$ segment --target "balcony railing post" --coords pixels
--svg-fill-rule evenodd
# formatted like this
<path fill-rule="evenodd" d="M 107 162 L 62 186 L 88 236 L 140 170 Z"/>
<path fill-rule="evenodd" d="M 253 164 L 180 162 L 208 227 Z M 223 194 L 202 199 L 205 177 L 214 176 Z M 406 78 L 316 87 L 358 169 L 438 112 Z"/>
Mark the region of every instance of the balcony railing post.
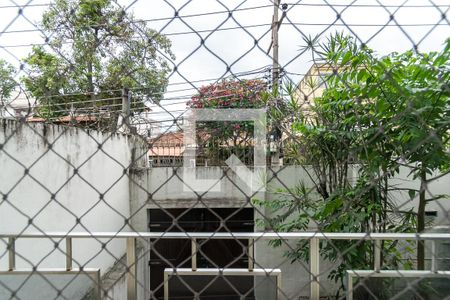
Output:
<path fill-rule="evenodd" d="M 101 295 L 102 291 L 101 286 L 101 274 L 99 269 L 96 273 L 95 280 L 95 288 L 94 286 L 95 299 L 101 300 L 102 299 Z"/>
<path fill-rule="evenodd" d="M 72 249 L 72 238 L 68 237 L 66 239 L 66 270 L 69 271 L 72 269 L 72 256 L 73 258 Z"/>
<path fill-rule="evenodd" d="M 381 240 L 376 239 L 374 243 L 374 271 L 378 273 L 379 271 L 380 273 L 381 265 Z"/>
<path fill-rule="evenodd" d="M 194 237 L 191 241 L 191 255 L 192 271 L 196 271 L 197 269 L 197 242 L 195 238 Z"/>
<path fill-rule="evenodd" d="M 136 300 L 136 291 L 137 287 L 136 280 L 136 239 L 133 237 L 128 237 L 127 240 L 126 256 L 127 260 L 127 277 L 126 275 L 127 281 L 127 300 Z"/>
<path fill-rule="evenodd" d="M 315 300 L 319 300 L 320 292 L 319 275 L 320 271 L 319 264 L 319 259 L 320 257 L 319 252 L 320 242 L 318 238 L 314 237 L 310 239 L 310 275 L 311 279 L 310 286 L 310 299 Z"/>
<path fill-rule="evenodd" d="M 437 272 L 437 267 L 436 250 L 436 245 L 435 240 L 431 240 L 431 272 Z"/>
<path fill-rule="evenodd" d="M 279 273 L 279 275 L 278 273 L 276 277 L 277 287 L 277 300 L 281 300 L 282 298 L 282 286 L 281 277 L 281 273 Z"/>
<path fill-rule="evenodd" d="M 254 240 L 252 239 L 248 239 L 248 269 L 249 271 L 253 271 L 254 267 Z"/>
<path fill-rule="evenodd" d="M 353 277 L 347 270 L 347 288 L 346 290 L 347 298 L 345 299 L 349 300 L 353 300 Z"/>
<path fill-rule="evenodd" d="M 13 237 L 10 237 L 8 240 L 8 244 L 9 262 L 9 271 L 13 271 L 16 267 L 15 252 L 15 240 L 17 240 Z"/>
<path fill-rule="evenodd" d="M 164 300 L 169 300 L 169 274 L 166 272 L 164 272 Z"/>

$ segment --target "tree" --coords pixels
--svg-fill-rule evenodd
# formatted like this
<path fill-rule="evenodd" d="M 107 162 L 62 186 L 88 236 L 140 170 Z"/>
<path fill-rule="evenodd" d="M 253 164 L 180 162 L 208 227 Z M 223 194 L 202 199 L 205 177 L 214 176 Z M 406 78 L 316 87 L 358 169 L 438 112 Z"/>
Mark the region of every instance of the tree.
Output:
<path fill-rule="evenodd" d="M 223 163 L 223 159 L 228 158 L 232 153 L 238 156 L 244 162 L 251 163 L 253 158 L 253 148 L 252 141 L 254 126 L 252 121 L 218 122 L 210 121 L 212 122 L 198 122 L 196 131 L 202 135 L 196 139 L 204 142 L 201 146 L 212 163 Z M 197 94 L 192 97 L 187 106 L 194 109 L 205 108 L 226 109 L 235 108 L 240 109 L 265 107 L 267 98 L 266 90 L 267 85 L 264 81 L 257 79 L 243 79 L 241 80 L 227 79 L 219 82 L 200 87 Z"/>
<path fill-rule="evenodd" d="M 285 144 L 285 157 L 302 165 L 304 170 L 313 183 L 312 187 L 303 182 L 294 187 L 274 191 L 275 199 L 255 202 L 270 209 L 273 217 L 263 220 L 261 224 L 276 231 L 305 231 L 311 223 L 323 232 L 385 232 L 389 231 L 402 232 L 412 230 L 413 214 L 409 211 L 400 213 L 395 211 L 395 205 L 388 193 L 387 177 L 382 176 L 382 159 L 372 160 L 366 158 L 366 149 L 379 146 L 375 140 L 370 143 L 367 137 L 371 132 L 373 119 L 370 115 L 372 107 L 366 97 L 356 96 L 358 88 L 358 74 L 364 70 L 361 65 L 372 63 L 373 59 L 370 49 L 357 47 L 352 39 L 339 35 L 331 37 L 316 50 L 321 59 L 320 63 L 335 71 L 323 79 L 327 87 L 322 96 L 314 99 L 310 112 L 304 112 L 299 102 L 290 101 L 292 119 L 291 128 L 291 141 Z M 370 241 L 321 241 L 321 256 L 338 264 L 329 277 L 340 283 L 341 290 L 345 288 L 344 281 L 347 269 L 369 269 L 373 267 L 374 257 L 374 244 Z M 383 262 L 385 266 L 396 267 L 401 264 L 400 256 L 393 242 L 383 242 L 382 247 L 384 255 Z M 292 261 L 308 259 L 308 247 L 305 241 L 300 241 L 294 249 L 284 254 Z M 351 182 L 349 174 L 353 160 L 357 160 L 360 166 L 356 182 Z M 352 64 L 342 58 L 351 57 L 358 63 Z M 391 159 L 390 154 L 386 152 L 384 158 Z M 366 287 L 374 283 L 366 282 Z M 296 91 L 289 88 L 291 94 Z M 274 245 L 281 245 L 278 240 Z M 384 289 L 373 289 L 382 292 Z"/>
<path fill-rule="evenodd" d="M 417 232 L 423 232 L 425 228 L 425 209 L 428 202 L 435 201 L 449 195 L 434 195 L 430 198 L 426 197 L 427 184 L 434 179 L 426 177 L 431 176 L 438 170 L 447 171 L 450 166 L 449 142 L 450 138 L 450 90 L 448 84 L 450 80 L 450 38 L 441 53 L 435 52 L 420 54 L 411 51 L 401 54 L 395 54 L 382 58 L 375 67 L 378 73 L 384 73 L 384 80 L 380 81 L 382 90 L 386 93 L 379 96 L 375 86 L 369 87 L 368 91 L 376 95 L 378 101 L 378 105 L 388 117 L 382 120 L 382 125 L 388 129 L 386 135 L 398 146 L 396 150 L 398 157 L 410 164 L 414 178 L 420 178 L 419 201 L 417 215 Z M 425 256 L 424 241 L 419 241 L 417 249 L 417 267 L 420 271 L 424 269 Z M 414 193 L 410 194 L 414 199 Z"/>
<path fill-rule="evenodd" d="M 449 72 L 450 40 L 448 40 L 442 52 L 416 53 L 411 50 L 401 54 L 395 53 L 379 58 L 370 55 L 365 58 L 346 51 L 337 51 L 334 56 L 336 60 L 358 68 L 349 68 L 334 78 L 332 84 L 341 84 L 340 89 L 346 93 L 348 99 L 365 99 L 361 105 L 367 109 L 359 114 L 358 126 L 365 135 L 359 144 L 366 146 L 359 153 L 359 158 L 370 171 L 380 170 L 373 180 L 385 180 L 385 193 L 387 194 L 387 180 L 403 165 L 410 167 L 414 179 L 420 178 L 419 196 L 416 217 L 416 232 L 423 232 L 425 228 L 425 208 L 427 203 L 440 199 L 449 195 L 436 195 L 426 199 L 426 186 L 433 178 L 427 179 L 427 174 L 432 176 L 435 171 L 448 169 L 450 165 L 449 144 L 450 134 L 449 91 L 448 84 L 450 76 Z M 421 240 L 417 246 L 417 269 L 424 270 L 424 244 Z M 415 190 L 411 188 L 409 195 L 414 198 Z M 331 88 L 330 93 L 335 91 Z"/>
<path fill-rule="evenodd" d="M 68 109 L 88 109 L 105 106 L 110 110 L 118 110 L 120 106 L 121 88 L 133 89 L 133 100 L 135 105 L 143 108 L 143 102 L 148 100 L 157 101 L 162 97 L 168 82 L 167 77 L 170 70 L 168 59 L 175 59 L 170 49 L 172 43 L 166 37 L 147 27 L 145 21 L 139 20 L 110 0 L 56 0 L 44 14 L 41 25 L 41 29 L 45 35 L 48 47 L 36 46 L 25 60 L 28 68 L 28 74 L 23 80 L 27 89 L 37 98 L 41 105 L 40 114 L 51 116 L 66 114 Z"/>
<path fill-rule="evenodd" d="M 294 118 L 292 129 L 297 136 L 297 143 L 291 143 L 292 149 L 287 154 L 303 164 L 311 164 L 312 171 L 305 169 L 315 186 L 310 188 L 303 183 L 289 191 L 277 191 L 280 196 L 273 201 L 255 201 L 272 209 L 275 216 L 264 221 L 265 226 L 281 231 L 306 230 L 311 221 L 323 232 L 421 232 L 425 229 L 424 216 L 426 203 L 449 195 L 440 195 L 426 200 L 426 184 L 432 180 L 425 177 L 438 169 L 448 170 L 450 160 L 449 151 L 449 63 L 449 41 L 441 53 L 418 54 L 411 51 L 401 54 L 395 53 L 380 58 L 365 46 L 357 46 L 353 39 L 336 33 L 321 45 L 312 40 L 308 43 L 320 62 L 327 65 L 333 72 L 324 78 L 327 87 L 322 96 L 314 100 L 312 115 L 304 116 L 299 106 L 293 110 Z M 320 252 L 323 256 L 334 261 L 341 257 L 341 262 L 331 276 L 342 281 L 346 268 L 371 268 L 373 264 L 373 244 L 367 241 L 359 243 L 357 248 L 352 241 L 324 241 Z M 411 166 L 415 178 L 421 178 L 419 204 L 416 210 L 399 209 L 391 195 L 397 188 L 388 184 L 404 165 Z M 398 266 L 404 253 L 396 251 L 396 242 L 384 241 L 382 245 L 382 263 L 385 268 Z M 357 161 L 359 168 L 356 184 L 349 182 L 347 172 L 351 156 Z M 305 258 L 307 249 L 301 241 L 294 250 L 285 254 L 293 260 Z M 423 269 L 423 243 L 418 243 L 417 250 L 418 268 Z M 410 188 L 407 193 L 413 198 L 416 190 Z M 411 268 L 411 262 L 407 260 L 406 267 Z M 388 290 L 377 288 L 380 293 Z"/>
<path fill-rule="evenodd" d="M 16 85 L 16 83 L 13 77 L 15 73 L 15 68 L 10 64 L 4 60 L 0 58 L 0 103 L 4 104 L 3 103 L 6 98 L 10 97 L 10 96 Z"/>

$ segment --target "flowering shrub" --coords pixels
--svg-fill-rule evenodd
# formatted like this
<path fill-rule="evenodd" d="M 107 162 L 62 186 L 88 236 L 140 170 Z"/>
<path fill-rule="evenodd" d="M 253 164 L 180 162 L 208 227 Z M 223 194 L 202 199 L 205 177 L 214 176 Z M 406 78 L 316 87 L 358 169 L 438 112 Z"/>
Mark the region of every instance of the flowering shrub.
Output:
<path fill-rule="evenodd" d="M 187 104 L 190 108 L 260 108 L 264 106 L 264 102 L 262 100 L 262 94 L 266 89 L 267 85 L 264 81 L 257 79 L 253 79 L 251 80 L 224 80 L 218 83 L 215 83 L 203 86 L 199 89 L 199 93 L 193 96 Z"/>
<path fill-rule="evenodd" d="M 260 108 L 265 107 L 264 95 L 268 86 L 264 81 L 257 79 L 250 80 L 224 80 L 220 82 L 207 85 L 200 88 L 198 94 L 194 95 L 186 105 L 191 108 L 201 108 L 222 109 L 237 108 L 241 109 L 250 108 Z M 209 159 L 216 163 L 220 163 L 232 153 L 236 155 L 242 160 L 251 163 L 252 159 L 252 141 L 254 127 L 252 121 L 238 121 L 234 122 L 212 121 L 197 123 L 198 132 L 202 132 L 209 136 L 207 140 L 203 139 L 202 148 Z"/>

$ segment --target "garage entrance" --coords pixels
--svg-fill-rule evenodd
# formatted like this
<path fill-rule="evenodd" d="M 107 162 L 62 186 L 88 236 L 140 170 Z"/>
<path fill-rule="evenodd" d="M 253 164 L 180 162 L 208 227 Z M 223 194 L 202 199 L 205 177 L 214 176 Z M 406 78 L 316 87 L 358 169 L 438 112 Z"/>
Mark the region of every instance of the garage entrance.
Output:
<path fill-rule="evenodd" d="M 252 208 L 237 209 L 233 208 L 224 208 L 204 209 L 197 208 L 193 209 L 149 209 L 149 230 L 155 232 L 222 232 L 226 231 L 235 232 L 254 232 L 254 212 Z M 193 299 L 195 293 L 201 292 L 201 299 L 208 300 L 239 300 L 241 295 L 247 294 L 246 299 L 254 299 L 253 287 L 254 283 L 253 277 L 231 277 L 199 276 L 172 276 L 169 281 L 170 299 Z M 165 268 L 191 268 L 191 241 L 187 239 L 169 239 L 167 240 L 152 240 L 154 244 L 150 253 L 150 287 L 155 299 L 163 299 L 163 272 Z M 198 240 L 198 244 L 202 244 L 197 255 L 197 268 L 248 268 L 248 258 L 246 254 L 247 240 L 214 240 L 206 241 Z M 225 227 L 221 226 L 222 219 Z"/>

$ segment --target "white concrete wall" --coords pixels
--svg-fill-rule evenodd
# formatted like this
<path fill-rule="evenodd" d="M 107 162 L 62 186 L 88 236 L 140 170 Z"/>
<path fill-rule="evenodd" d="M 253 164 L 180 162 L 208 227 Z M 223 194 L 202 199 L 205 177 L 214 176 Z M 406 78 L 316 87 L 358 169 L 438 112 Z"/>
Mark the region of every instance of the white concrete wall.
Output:
<path fill-rule="evenodd" d="M 212 201 L 217 198 L 217 206 L 227 205 L 226 202 L 230 202 L 252 196 L 252 192 L 242 179 L 237 176 L 233 171 L 224 169 L 219 167 L 207 167 L 187 168 L 186 174 L 183 167 L 177 169 L 169 168 L 153 168 L 148 170 L 149 177 L 148 186 L 148 191 L 153 193 L 153 199 L 158 201 L 173 200 L 175 199 L 179 201 L 197 199 L 197 195 L 194 191 L 195 187 L 189 184 L 184 184 L 191 178 L 198 180 L 210 180 L 210 184 L 205 184 L 200 187 L 205 189 L 197 193 L 202 194 L 204 198 Z"/>
<path fill-rule="evenodd" d="M 141 186 L 139 194 L 139 189 L 132 189 L 135 194 L 132 198 L 132 211 L 141 211 L 133 219 L 133 224 L 143 230 L 147 230 L 147 221 L 146 208 L 158 208 L 191 207 L 197 200 L 197 194 L 183 190 L 183 183 L 181 177 L 182 169 L 164 168 L 143 169 L 135 175 L 135 181 Z M 290 299 L 296 299 L 309 296 L 309 285 L 310 279 L 307 262 L 299 262 L 291 263 L 289 259 L 283 257 L 283 253 L 294 245 L 288 244 L 278 248 L 274 248 L 268 245 L 267 241 L 258 241 L 255 246 L 255 259 L 258 267 L 275 268 L 280 268 L 282 272 L 283 290 Z M 219 178 L 218 183 L 221 187 L 220 192 L 209 192 L 202 195 L 202 202 L 195 207 L 204 207 L 203 203 L 210 207 L 239 207 L 247 204 L 246 193 L 238 189 L 246 185 L 233 172 L 227 171 L 227 177 L 223 177 L 223 169 L 219 167 L 198 167 L 192 175 L 198 178 Z M 306 171 L 311 171 L 309 167 L 295 166 L 288 166 L 281 169 L 274 178 L 269 173 L 268 191 L 275 190 L 279 188 L 291 188 L 303 182 L 308 186 L 312 186 L 312 181 Z M 427 205 L 427 210 L 438 210 L 438 218 L 434 225 L 446 226 L 450 224 L 450 220 L 448 214 L 450 210 L 450 203 L 447 199 Z M 321 260 L 321 295 L 334 295 L 336 284 L 326 279 L 328 274 L 333 268 L 334 264 Z M 402 188 L 419 188 L 420 183 L 408 175 L 409 171 L 405 168 L 402 168 L 399 175 L 389 183 Z M 450 175 L 447 175 L 429 184 L 429 194 L 450 194 Z M 392 193 L 399 206 L 406 208 L 417 207 L 417 198 L 413 201 L 409 200 L 408 191 Z M 270 299 L 273 288 L 266 284 L 257 284 L 260 280 L 256 279 L 257 287 L 256 294 L 259 300 Z M 351 182 L 356 182 L 358 167 L 354 166 L 349 171 L 348 175 Z M 270 214 L 265 208 L 257 207 L 255 211 L 256 218 Z M 254 197 L 261 199 L 271 199 L 272 195 L 268 192 L 258 194 Z"/>
<path fill-rule="evenodd" d="M 25 274 L 16 274 L 11 273 L 1 276 L 0 293 L 0 299 L 72 299 L 76 300 L 83 298 L 87 291 L 95 286 L 95 279 L 88 276 L 88 274 L 52 274 L 36 273 L 31 275 Z M 10 290 L 17 290 L 16 297 L 12 298 Z M 62 292 L 58 297 L 58 291 Z"/>
<path fill-rule="evenodd" d="M 450 199 L 443 198 L 439 200 L 427 203 L 426 207 L 426 211 L 437 211 L 437 217 L 433 222 L 435 226 L 450 226 Z M 447 195 L 448 198 L 450 194 L 450 174 L 447 175 L 432 181 L 427 185 L 426 192 L 426 198 L 432 198 L 439 195 Z M 390 185 L 400 188 L 409 188 L 419 190 L 420 188 L 420 183 L 419 179 L 413 179 L 413 175 L 408 173 L 410 173 L 410 169 L 405 167 L 400 169 L 400 173 L 396 175 L 395 179 L 390 180 Z M 413 208 L 417 211 L 417 209 L 419 196 L 417 192 L 412 202 L 407 192 L 403 191 L 404 192 L 396 192 L 391 194 L 397 202 L 397 204 L 401 209 L 406 210 Z M 428 180 L 439 176 L 440 172 L 436 172 L 432 175 L 427 175 Z"/>
<path fill-rule="evenodd" d="M 21 124 L 14 121 L 0 120 L 0 144 L 3 151 L 0 150 L 0 196 L 4 195 L 4 200 L 0 202 L 0 233 L 47 232 L 100 232 L 104 231 L 117 232 L 130 230 L 124 223 L 130 214 L 129 175 L 123 171 L 132 162 L 132 153 L 140 153 L 144 144 L 129 136 L 92 131 L 85 131 L 79 128 L 39 124 Z M 53 242 L 45 240 L 18 239 L 16 243 L 17 259 L 17 268 L 30 268 L 35 265 L 40 268 L 55 267 L 61 268 L 65 266 L 65 242 L 60 243 L 56 249 Z M 104 241 L 108 251 L 102 250 L 102 242 L 91 239 L 73 239 L 74 267 L 81 266 L 99 268 L 104 272 L 119 258 L 125 253 L 125 240 Z M 6 243 L 0 240 L 0 269 L 7 269 L 7 255 L 2 255 L 6 248 Z"/>
<path fill-rule="evenodd" d="M 127 285 L 126 276 L 121 276 L 116 282 L 112 287 L 112 288 L 108 290 L 106 294 L 102 296 L 104 299 L 125 300 L 127 299 Z M 140 298 L 138 299 L 142 299 L 144 298 Z"/>

